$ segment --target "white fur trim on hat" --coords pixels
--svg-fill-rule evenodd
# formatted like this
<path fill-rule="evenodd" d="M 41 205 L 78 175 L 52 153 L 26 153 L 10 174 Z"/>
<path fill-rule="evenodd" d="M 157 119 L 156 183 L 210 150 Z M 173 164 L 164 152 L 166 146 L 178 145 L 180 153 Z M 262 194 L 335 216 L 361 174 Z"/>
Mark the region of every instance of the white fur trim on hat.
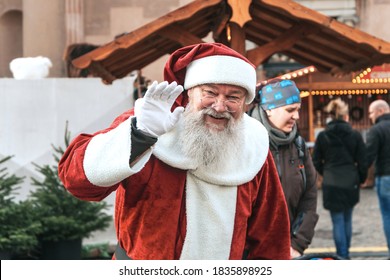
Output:
<path fill-rule="evenodd" d="M 256 71 L 252 65 L 241 59 L 236 57 L 225 55 L 215 55 L 201 58 L 193 61 L 187 66 L 184 84 L 184 88 L 187 89 L 203 84 L 211 83 L 218 84 L 229 84 L 239 86 L 244 88 L 248 91 L 248 95 L 246 98 L 246 103 L 248 104 L 252 102 L 255 96 L 256 80 Z"/>

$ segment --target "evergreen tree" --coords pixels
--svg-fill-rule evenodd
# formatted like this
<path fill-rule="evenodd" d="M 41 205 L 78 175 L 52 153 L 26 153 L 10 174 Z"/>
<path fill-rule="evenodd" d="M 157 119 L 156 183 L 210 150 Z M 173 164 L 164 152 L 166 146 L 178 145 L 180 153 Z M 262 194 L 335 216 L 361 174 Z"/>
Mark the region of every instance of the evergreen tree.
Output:
<path fill-rule="evenodd" d="M 29 200 L 16 202 L 14 196 L 18 187 L 23 181 L 25 177 L 20 177 L 13 174 L 9 174 L 6 167 L 0 169 L 0 251 L 7 253 L 12 257 L 16 255 L 22 255 L 29 256 L 38 243 L 37 236 L 41 229 L 41 225 L 37 216 L 33 209 L 31 202 Z M 13 157 L 9 156 L 0 160 L 0 166 Z"/>
<path fill-rule="evenodd" d="M 37 188 L 31 193 L 31 197 L 36 208 L 40 213 L 43 230 L 41 234 L 41 240 L 46 241 L 50 241 L 71 240 L 90 237 L 91 233 L 98 230 L 103 230 L 108 227 L 112 219 L 111 215 L 108 215 L 106 211 L 109 205 L 105 202 L 95 202 L 83 201 L 71 195 L 65 188 L 58 176 L 58 163 L 64 152 L 63 148 L 52 145 L 55 164 L 49 165 L 42 165 L 34 164 L 38 172 L 43 176 L 42 180 L 32 178 L 32 184 Z M 65 144 L 68 148 L 70 136 L 66 125 L 65 136 Z"/>

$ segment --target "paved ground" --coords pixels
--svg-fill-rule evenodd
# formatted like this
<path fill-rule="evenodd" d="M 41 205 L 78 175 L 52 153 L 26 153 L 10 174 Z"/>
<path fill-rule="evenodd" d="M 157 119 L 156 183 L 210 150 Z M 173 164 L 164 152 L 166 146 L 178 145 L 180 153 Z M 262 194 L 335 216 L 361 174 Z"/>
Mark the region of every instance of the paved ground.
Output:
<path fill-rule="evenodd" d="M 361 197 L 360 201 L 354 210 L 353 217 L 353 232 L 351 254 L 351 259 L 387 259 L 386 244 L 382 227 L 381 218 L 375 188 L 367 188 L 361 190 Z M 332 227 L 329 212 L 322 207 L 322 190 L 318 191 L 318 212 L 320 217 L 316 227 L 315 235 L 312 244 L 305 253 L 309 254 L 314 253 L 334 253 L 335 251 L 332 235 Z M 99 240 L 91 237 L 86 244 L 93 244 L 102 243 L 101 240 L 105 240 L 104 243 L 109 242 L 111 248 L 110 251 L 114 250 L 116 244 L 116 240 L 114 227 L 113 225 L 105 232 L 99 234 Z"/>
<path fill-rule="evenodd" d="M 361 190 L 361 196 L 360 201 L 355 208 L 353 214 L 353 232 L 351 254 L 351 259 L 387 259 L 387 247 L 383 231 L 379 207 L 375 188 L 365 188 Z M 332 228 L 329 211 L 325 210 L 322 206 L 322 191 L 319 189 L 318 196 L 318 213 L 320 217 L 316 227 L 314 238 L 310 247 L 305 253 L 314 253 L 335 252 L 334 244 L 332 236 Z"/>

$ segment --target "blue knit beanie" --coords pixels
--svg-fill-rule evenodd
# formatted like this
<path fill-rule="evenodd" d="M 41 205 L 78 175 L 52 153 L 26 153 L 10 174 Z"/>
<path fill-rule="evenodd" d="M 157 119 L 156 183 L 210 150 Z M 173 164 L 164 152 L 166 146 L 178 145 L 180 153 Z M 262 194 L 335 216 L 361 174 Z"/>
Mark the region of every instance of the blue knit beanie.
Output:
<path fill-rule="evenodd" d="M 257 92 L 260 96 L 260 103 L 261 107 L 265 110 L 269 110 L 283 106 L 301 102 L 299 89 L 296 86 L 295 82 L 290 80 L 278 80 L 274 81 L 271 81 L 267 84 L 257 90 Z"/>

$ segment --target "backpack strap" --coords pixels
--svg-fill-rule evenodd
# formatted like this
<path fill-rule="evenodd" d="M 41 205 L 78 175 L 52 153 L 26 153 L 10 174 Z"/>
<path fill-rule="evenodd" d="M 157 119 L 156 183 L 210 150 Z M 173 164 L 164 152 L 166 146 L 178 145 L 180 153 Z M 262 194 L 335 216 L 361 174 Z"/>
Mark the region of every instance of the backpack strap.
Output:
<path fill-rule="evenodd" d="M 304 162 L 305 156 L 305 142 L 303 138 L 299 134 L 295 139 L 295 144 L 297 148 L 298 152 L 298 157 L 300 161 L 299 166 L 300 171 L 302 178 L 304 186 L 304 192 L 306 189 L 306 175 Z"/>

